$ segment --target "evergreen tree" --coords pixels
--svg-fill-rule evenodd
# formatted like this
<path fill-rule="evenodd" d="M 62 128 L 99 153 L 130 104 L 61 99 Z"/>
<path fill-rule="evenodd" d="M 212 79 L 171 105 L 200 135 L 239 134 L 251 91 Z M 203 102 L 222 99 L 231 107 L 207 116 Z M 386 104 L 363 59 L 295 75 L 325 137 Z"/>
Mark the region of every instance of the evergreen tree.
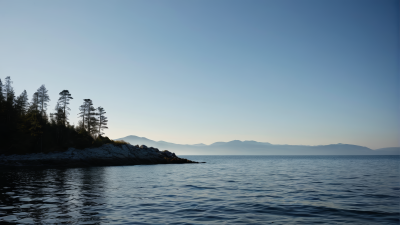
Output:
<path fill-rule="evenodd" d="M 96 110 L 93 106 L 92 100 L 88 99 L 87 99 L 88 104 L 86 105 L 88 106 L 87 111 L 87 129 L 88 133 L 92 135 L 93 137 L 97 132 L 97 128 L 98 122 L 96 116 L 97 115 Z"/>
<path fill-rule="evenodd" d="M 5 99 L 3 95 L 3 85 L 1 79 L 0 80 L 0 123 L 5 123 L 3 122 L 2 121 L 2 117 L 4 120 L 3 115 L 4 109 L 4 105 Z M 5 128 L 3 127 L 2 127 L 3 129 L 0 128 L 0 132 Z M 1 132 L 0 134 L 1 136 Z"/>
<path fill-rule="evenodd" d="M 36 98 L 37 99 L 33 101 L 37 101 L 37 105 L 39 109 L 39 117 L 31 121 L 36 121 L 37 119 L 37 127 L 35 123 L 31 123 L 33 127 L 35 124 L 35 131 L 34 133 L 40 134 L 40 148 L 42 152 L 43 150 L 43 140 L 45 132 L 46 125 L 48 121 L 47 114 L 46 115 L 47 104 L 50 100 L 48 93 L 47 95 L 48 90 L 45 87 L 45 85 L 41 85 L 37 91 Z"/>
<path fill-rule="evenodd" d="M 14 106 L 15 96 L 14 91 L 12 85 L 11 87 L 12 82 L 9 76 L 5 78 L 5 83 L 3 86 L 3 91 L 5 99 L 4 105 L 3 106 L 3 110 L 5 110 L 5 115 L 7 119 L 7 125 L 5 126 L 12 126 L 16 124 L 12 124 L 12 119 L 14 112 Z M 10 129 L 10 128 L 11 127 L 7 128 Z"/>
<path fill-rule="evenodd" d="M 70 110 L 69 106 L 68 108 L 69 102 L 69 100 L 72 99 L 71 95 L 68 90 L 63 90 L 63 91 L 59 93 L 60 97 L 57 104 L 62 109 L 63 113 L 63 120 L 65 127 L 67 124 L 67 123 L 69 112 L 66 110 Z"/>
<path fill-rule="evenodd" d="M 3 91 L 5 100 L 11 105 L 15 104 L 14 103 L 15 94 L 12 85 L 11 87 L 12 82 L 9 76 L 5 78 L 5 83 L 3 87 Z"/>
<path fill-rule="evenodd" d="M 82 124 L 83 126 L 90 135 L 94 136 L 97 132 L 97 123 L 98 125 L 97 119 L 95 116 L 98 114 L 94 112 L 97 110 L 93 107 L 92 99 L 84 99 L 84 103 L 80 106 L 80 109 L 81 113 L 79 113 L 81 118 L 82 118 Z"/>
<path fill-rule="evenodd" d="M 0 80 L 0 104 L 5 101 L 5 99 L 3 93 L 3 85 L 1 79 Z"/>
<path fill-rule="evenodd" d="M 98 122 L 98 135 L 100 136 L 104 134 L 101 130 L 108 129 L 107 124 L 108 121 L 106 116 L 104 114 L 106 113 L 104 109 L 105 108 L 99 107 L 97 109 L 98 114 L 97 112 L 98 117 L 99 115 Z"/>
<path fill-rule="evenodd" d="M 21 95 L 17 97 L 16 102 L 16 108 L 20 115 L 24 115 L 27 111 L 28 107 L 28 98 L 26 90 L 24 90 L 21 94 Z"/>
<path fill-rule="evenodd" d="M 51 101 L 50 100 L 48 93 L 47 95 L 48 90 L 46 89 L 44 85 L 43 85 L 37 90 L 38 96 L 38 104 L 40 109 L 40 113 L 43 115 L 45 115 L 45 112 L 47 108 L 47 102 Z"/>
<path fill-rule="evenodd" d="M 32 108 L 32 110 L 40 111 L 39 110 L 39 97 L 38 92 L 35 92 L 33 95 L 31 105 L 30 103 L 30 108 Z"/>
<path fill-rule="evenodd" d="M 61 124 L 65 126 L 65 115 L 63 110 L 63 106 L 62 108 L 58 102 L 55 107 L 55 113 L 52 114 L 52 116 L 56 124 Z"/>
<path fill-rule="evenodd" d="M 84 99 L 84 103 L 80 106 L 80 109 L 79 107 L 80 113 L 77 115 L 81 115 L 79 117 L 81 118 L 80 122 L 80 126 L 84 129 L 85 129 L 86 123 L 87 108 L 88 108 L 86 99 Z"/>
<path fill-rule="evenodd" d="M 3 85 L 1 79 L 0 80 L 0 137 L 2 144 L 2 146 L 7 146 L 9 141 L 8 139 L 9 135 L 8 128 L 8 122 L 9 120 L 7 116 L 6 115 L 6 108 L 5 110 L 6 105 L 5 98 L 3 94 Z M 4 149 L 0 148 L 0 154 L 4 152 Z"/>

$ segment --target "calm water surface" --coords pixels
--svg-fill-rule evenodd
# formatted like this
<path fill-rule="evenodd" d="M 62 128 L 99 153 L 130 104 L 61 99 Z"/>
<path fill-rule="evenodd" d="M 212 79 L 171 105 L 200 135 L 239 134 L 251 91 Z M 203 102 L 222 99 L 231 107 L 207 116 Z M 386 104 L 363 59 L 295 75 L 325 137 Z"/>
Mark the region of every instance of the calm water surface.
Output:
<path fill-rule="evenodd" d="M 87 224 L 253 224 L 399 224 L 400 212 L 400 160 L 398 156 L 185 156 L 189 159 L 208 162 L 204 164 L 158 165 L 80 168 L 66 169 L 0 169 L 0 222 L 38 224 L 70 223 Z"/>

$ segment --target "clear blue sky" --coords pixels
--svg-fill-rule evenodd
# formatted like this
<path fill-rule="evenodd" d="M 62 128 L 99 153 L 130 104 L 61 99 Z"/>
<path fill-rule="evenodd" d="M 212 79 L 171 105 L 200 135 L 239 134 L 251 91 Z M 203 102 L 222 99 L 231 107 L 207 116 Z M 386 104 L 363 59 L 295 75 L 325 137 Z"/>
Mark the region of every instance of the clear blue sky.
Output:
<path fill-rule="evenodd" d="M 36 89 L 43 84 L 48 88 L 51 100 L 48 112 L 53 111 L 59 92 L 68 89 L 73 97 L 70 123 L 77 123 L 78 108 L 86 97 L 92 99 L 95 105 L 105 107 L 109 120 L 109 129 L 105 134 L 112 138 L 134 135 L 183 144 L 203 143 L 208 144 L 218 141 L 253 140 L 278 144 L 295 144 L 314 145 L 338 143 L 355 144 L 375 148 L 399 146 L 400 127 L 399 68 L 399 1 L 340 0 L 312 1 L 281 0 L 241 1 L 224 0 L 212 1 L 155 1 L 144 0 L 126 1 L 24 1 L 0 0 L 0 79 L 10 75 L 17 95 L 26 89 L 30 98 Z"/>

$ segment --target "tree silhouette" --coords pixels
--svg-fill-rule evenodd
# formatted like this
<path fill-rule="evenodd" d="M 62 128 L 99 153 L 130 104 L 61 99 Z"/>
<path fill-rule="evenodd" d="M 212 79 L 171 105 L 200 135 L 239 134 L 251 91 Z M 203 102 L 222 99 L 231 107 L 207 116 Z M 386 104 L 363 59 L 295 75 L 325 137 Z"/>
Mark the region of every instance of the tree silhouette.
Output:
<path fill-rule="evenodd" d="M 87 104 L 85 100 L 84 99 L 84 103 L 79 107 L 80 113 L 78 114 L 81 119 L 80 123 L 80 127 L 83 129 L 85 129 L 86 115 L 87 108 L 86 104 Z"/>
<path fill-rule="evenodd" d="M 107 124 L 108 121 L 106 116 L 104 114 L 106 113 L 104 109 L 105 108 L 99 107 L 97 109 L 98 113 L 97 113 L 99 117 L 98 120 L 98 135 L 100 136 L 104 134 L 101 130 L 108 129 Z"/>
<path fill-rule="evenodd" d="M 22 95 L 18 96 L 15 102 L 17 111 L 21 115 L 25 114 L 28 108 L 28 98 L 26 90 L 25 90 L 20 94 Z"/>
<path fill-rule="evenodd" d="M 62 108 L 58 102 L 55 107 L 55 113 L 52 113 L 51 116 L 55 123 L 59 125 L 61 124 L 65 126 L 66 125 L 65 120 L 66 120 L 65 118 L 65 114 L 63 110 L 63 106 Z"/>
<path fill-rule="evenodd" d="M 2 104 L 2 102 L 6 101 L 5 100 L 4 96 L 3 95 L 3 85 L 1 79 L 0 80 L 0 104 Z M 1 108 L 1 105 L 0 106 Z"/>
<path fill-rule="evenodd" d="M 35 92 L 32 97 L 32 101 L 30 105 L 30 108 L 35 109 L 37 111 L 39 111 L 39 101 L 38 92 Z"/>
<path fill-rule="evenodd" d="M 67 124 L 67 123 L 69 112 L 66 110 L 70 110 L 69 106 L 68 108 L 69 102 L 69 100 L 72 99 L 71 95 L 68 90 L 64 90 L 58 94 L 60 95 L 60 96 L 58 100 L 57 106 L 59 106 L 56 108 L 61 108 L 63 113 L 63 120 L 65 127 Z"/>
<path fill-rule="evenodd" d="M 10 104 L 13 105 L 14 101 L 15 95 L 12 85 L 11 87 L 12 82 L 9 76 L 5 78 L 5 83 L 3 89 L 4 96 L 6 101 Z"/>
<path fill-rule="evenodd" d="M 47 102 L 51 101 L 50 100 L 48 93 L 47 95 L 48 90 L 45 87 L 45 85 L 41 85 L 39 89 L 37 90 L 38 96 L 38 104 L 40 109 L 40 113 L 43 115 L 45 115 L 45 112 L 47 108 Z"/>
<path fill-rule="evenodd" d="M 96 117 L 97 113 L 96 114 L 96 110 L 93 106 L 92 100 L 88 99 L 89 101 L 88 100 L 87 121 L 87 125 L 88 133 L 92 135 L 93 136 L 95 136 L 97 132 L 98 121 Z"/>
<path fill-rule="evenodd" d="M 97 115 L 96 110 L 93 106 L 92 100 L 90 99 L 84 99 L 84 103 L 80 106 L 80 110 L 81 112 L 79 113 L 81 118 L 82 118 L 82 124 L 85 129 L 86 127 L 87 132 L 91 135 L 93 136 L 97 133 L 97 129 L 96 129 L 98 124 L 97 119 L 95 116 Z"/>
<path fill-rule="evenodd" d="M 9 123 L 11 122 L 12 118 L 11 118 L 13 113 L 15 96 L 14 91 L 12 85 L 11 87 L 12 82 L 9 76 L 7 77 L 6 77 L 4 86 L 3 87 L 3 91 L 5 99 L 6 100 L 4 106 L 3 106 L 6 112 L 7 123 L 10 125 Z"/>

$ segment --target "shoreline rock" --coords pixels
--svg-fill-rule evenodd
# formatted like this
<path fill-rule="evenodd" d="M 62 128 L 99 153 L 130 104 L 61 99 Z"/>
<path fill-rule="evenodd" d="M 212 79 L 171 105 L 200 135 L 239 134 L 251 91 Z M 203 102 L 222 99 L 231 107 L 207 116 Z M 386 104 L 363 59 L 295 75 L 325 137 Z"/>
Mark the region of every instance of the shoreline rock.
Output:
<path fill-rule="evenodd" d="M 84 149 L 83 150 L 71 148 L 64 152 L 40 153 L 36 153 L 24 155 L 11 155 L 7 156 L 3 155 L 0 156 L 0 167 L 23 167 L 27 166 L 44 167 L 77 167 L 100 166 L 138 165 L 163 164 L 172 164 L 195 163 L 199 163 L 186 159 L 177 157 L 175 154 L 167 150 L 161 151 L 159 149 L 143 145 L 139 146 L 138 145 L 134 146 L 129 144 L 116 146 L 117 145 L 107 144 L 100 147 Z"/>

